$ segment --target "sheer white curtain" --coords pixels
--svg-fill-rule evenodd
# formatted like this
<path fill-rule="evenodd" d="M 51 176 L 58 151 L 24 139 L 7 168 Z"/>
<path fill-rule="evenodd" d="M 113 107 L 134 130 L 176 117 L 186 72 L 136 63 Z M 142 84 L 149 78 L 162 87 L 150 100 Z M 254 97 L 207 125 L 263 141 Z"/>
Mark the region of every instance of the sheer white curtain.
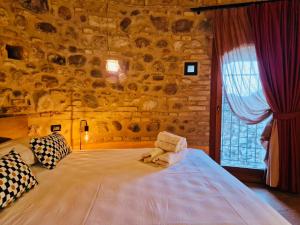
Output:
<path fill-rule="evenodd" d="M 262 121 L 271 115 L 272 113 L 264 95 L 261 83 L 256 55 L 255 47 L 252 45 L 243 45 L 238 48 L 236 48 L 224 54 L 221 61 L 221 72 L 222 76 L 224 93 L 233 112 L 243 121 L 248 124 L 256 124 Z M 267 177 L 267 184 L 271 186 L 276 187 L 278 183 L 279 176 L 278 175 L 278 159 L 279 159 L 277 131 L 276 126 L 272 126 L 272 120 L 265 129 L 261 137 L 263 147 L 267 150 L 266 161 L 265 161 L 268 168 Z M 267 151 L 272 148 L 272 151 Z"/>
<path fill-rule="evenodd" d="M 224 54 L 221 61 L 221 71 L 223 83 L 223 89 L 232 110 L 239 118 L 249 124 L 256 124 L 268 117 L 271 113 L 270 108 L 265 98 L 261 84 L 256 56 L 255 46 L 251 45 L 243 45 Z"/>

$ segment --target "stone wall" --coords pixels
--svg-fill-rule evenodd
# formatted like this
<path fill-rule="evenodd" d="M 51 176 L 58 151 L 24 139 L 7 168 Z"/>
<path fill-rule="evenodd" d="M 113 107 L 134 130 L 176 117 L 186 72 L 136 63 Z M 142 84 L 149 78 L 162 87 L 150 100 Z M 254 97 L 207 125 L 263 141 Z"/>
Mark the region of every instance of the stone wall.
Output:
<path fill-rule="evenodd" d="M 187 137 L 190 144 L 208 146 L 209 130 L 210 69 L 211 35 L 211 20 L 204 14 L 197 15 L 189 11 L 189 7 L 210 3 L 215 5 L 216 1 L 187 0 L 125 0 L 121 1 L 91 0 L 1 0 L 0 5 L 0 112 L 2 116 L 24 114 L 29 116 L 30 134 L 49 134 L 50 124 L 63 124 L 63 133 L 69 138 L 73 137 L 74 145 L 78 144 L 79 122 L 82 118 L 88 120 L 90 127 L 90 143 L 118 141 L 150 141 L 155 139 L 158 131 L 167 130 Z M 183 77 L 183 65 L 185 61 L 198 61 L 200 65 L 198 77 Z M 118 75 L 110 74 L 105 69 L 106 59 L 118 59 L 122 70 Z"/>

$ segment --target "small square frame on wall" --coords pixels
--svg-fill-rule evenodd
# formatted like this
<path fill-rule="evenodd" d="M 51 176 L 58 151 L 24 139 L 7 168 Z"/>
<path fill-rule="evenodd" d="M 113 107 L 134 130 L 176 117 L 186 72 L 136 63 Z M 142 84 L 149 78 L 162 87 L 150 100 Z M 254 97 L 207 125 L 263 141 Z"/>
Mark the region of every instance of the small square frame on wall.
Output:
<path fill-rule="evenodd" d="M 197 76 L 198 74 L 198 62 L 194 62 L 196 61 L 192 62 L 184 62 L 184 76 Z"/>

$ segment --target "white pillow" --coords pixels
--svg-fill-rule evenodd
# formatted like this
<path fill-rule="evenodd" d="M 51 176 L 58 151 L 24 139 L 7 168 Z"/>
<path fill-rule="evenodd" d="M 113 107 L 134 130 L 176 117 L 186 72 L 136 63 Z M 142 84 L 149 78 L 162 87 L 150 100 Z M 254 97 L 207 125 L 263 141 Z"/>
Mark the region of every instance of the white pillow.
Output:
<path fill-rule="evenodd" d="M 28 138 L 19 138 L 21 139 L 17 139 L 9 141 L 8 141 L 0 145 L 0 158 L 5 155 L 7 154 L 13 149 L 21 155 L 21 157 L 26 164 L 28 165 L 32 165 L 36 163 L 37 161 L 37 160 L 29 144 L 30 139 Z"/>
<path fill-rule="evenodd" d="M 20 144 L 27 146 L 30 148 L 30 142 L 31 138 L 27 137 L 23 137 L 21 138 L 13 139 L 0 144 L 0 148 L 15 144 L 17 143 Z"/>

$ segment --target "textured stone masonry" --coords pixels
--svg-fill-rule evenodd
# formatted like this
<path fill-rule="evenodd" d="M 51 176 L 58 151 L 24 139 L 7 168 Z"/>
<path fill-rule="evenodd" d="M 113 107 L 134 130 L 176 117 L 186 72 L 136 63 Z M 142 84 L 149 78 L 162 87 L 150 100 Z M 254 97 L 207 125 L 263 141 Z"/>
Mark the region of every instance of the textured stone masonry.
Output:
<path fill-rule="evenodd" d="M 21 0 L 11 1 L 0 1 L 0 116 L 10 115 L 27 114 L 29 118 L 30 134 L 47 134 L 51 124 L 62 123 L 63 132 L 68 138 L 73 137 L 73 143 L 78 144 L 79 119 L 87 119 L 90 126 L 90 142 L 125 141 L 144 141 L 155 140 L 157 133 L 162 130 L 167 130 L 187 137 L 190 144 L 201 145 L 208 145 L 209 131 L 210 67 L 212 32 L 211 17 L 206 14 L 197 15 L 189 11 L 189 7 L 195 6 L 220 3 L 222 1 L 196 0 L 121 0 L 97 0 Z M 199 75 L 195 77 L 183 77 L 183 63 L 190 60 L 200 62 Z M 121 69 L 118 75 L 107 73 L 105 63 L 107 59 L 119 60 Z"/>

